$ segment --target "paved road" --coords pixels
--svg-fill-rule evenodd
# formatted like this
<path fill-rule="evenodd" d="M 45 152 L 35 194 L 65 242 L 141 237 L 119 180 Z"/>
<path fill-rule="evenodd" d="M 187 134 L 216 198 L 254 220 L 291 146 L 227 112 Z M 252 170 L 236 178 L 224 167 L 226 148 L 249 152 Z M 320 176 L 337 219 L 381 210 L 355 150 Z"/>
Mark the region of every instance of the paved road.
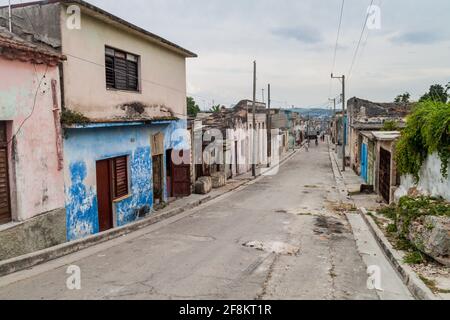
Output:
<path fill-rule="evenodd" d="M 323 143 L 319 148 L 312 147 L 309 152 L 302 151 L 283 166 L 277 175 L 263 178 L 251 185 L 192 211 L 139 232 L 35 268 L 0 280 L 0 299 L 229 299 L 378 299 L 376 292 L 367 290 L 366 266 L 357 250 L 351 229 L 344 216 L 334 211 L 338 197 L 327 148 Z M 81 268 L 82 290 L 71 291 L 66 288 L 67 268 L 71 263 Z"/>

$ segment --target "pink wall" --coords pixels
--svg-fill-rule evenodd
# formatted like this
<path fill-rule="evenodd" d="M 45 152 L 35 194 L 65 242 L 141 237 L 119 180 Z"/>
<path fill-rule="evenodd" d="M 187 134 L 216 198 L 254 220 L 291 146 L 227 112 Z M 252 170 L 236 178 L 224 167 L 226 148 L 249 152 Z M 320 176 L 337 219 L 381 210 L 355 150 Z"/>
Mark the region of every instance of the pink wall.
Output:
<path fill-rule="evenodd" d="M 8 139 L 17 132 L 15 145 L 10 144 L 9 161 L 9 169 L 11 189 L 11 200 L 13 219 L 17 221 L 22 221 L 43 213 L 64 207 L 64 186 L 63 171 L 58 168 L 56 133 L 53 109 L 52 86 L 52 80 L 57 80 L 57 87 L 58 106 L 60 109 L 59 72 L 57 67 L 48 67 L 44 65 L 35 65 L 23 62 L 7 60 L 0 56 L 0 121 L 8 121 Z M 19 127 L 23 124 L 18 134 Z"/>

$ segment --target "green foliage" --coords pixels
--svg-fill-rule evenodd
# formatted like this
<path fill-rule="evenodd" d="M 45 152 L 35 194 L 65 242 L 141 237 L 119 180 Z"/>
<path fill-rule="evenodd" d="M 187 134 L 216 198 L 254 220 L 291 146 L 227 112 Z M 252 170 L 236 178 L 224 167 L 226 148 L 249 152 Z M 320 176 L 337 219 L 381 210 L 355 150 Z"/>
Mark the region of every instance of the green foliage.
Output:
<path fill-rule="evenodd" d="M 90 122 L 90 120 L 82 114 L 76 111 L 69 110 L 64 108 L 61 114 L 61 123 L 66 126 L 79 125 L 81 125 L 86 124 Z"/>
<path fill-rule="evenodd" d="M 421 264 L 427 262 L 427 258 L 419 251 L 415 250 L 416 251 L 409 252 L 405 255 L 404 260 L 405 263 L 412 265 L 416 265 Z"/>
<path fill-rule="evenodd" d="M 385 121 L 383 126 L 382 131 L 397 131 L 399 128 L 398 123 L 394 120 L 389 120 Z"/>
<path fill-rule="evenodd" d="M 404 175 L 409 174 L 413 175 L 417 183 L 419 180 L 419 173 L 427 157 L 433 153 L 437 152 L 442 162 L 441 174 L 444 178 L 448 178 L 448 169 L 450 158 L 450 104 L 446 104 L 441 102 L 426 101 L 417 104 L 413 112 L 408 118 L 406 128 L 402 131 L 402 136 L 397 145 L 397 149 L 395 157 L 399 172 Z"/>
<path fill-rule="evenodd" d="M 210 111 L 210 112 L 215 113 L 219 113 L 221 111 L 221 107 L 220 105 L 216 105 L 212 107 Z"/>
<path fill-rule="evenodd" d="M 187 110 L 188 116 L 195 117 L 196 117 L 199 112 L 201 111 L 199 106 L 196 104 L 195 100 L 191 97 L 187 97 Z"/>
<path fill-rule="evenodd" d="M 395 239 L 395 249 L 400 250 L 408 252 L 407 253 L 404 259 L 405 263 L 412 264 L 420 264 L 428 261 L 428 257 L 420 251 L 424 249 L 419 246 L 421 245 L 411 243 L 408 238 L 410 226 L 414 222 L 425 216 L 446 216 L 450 217 L 450 204 L 442 199 L 438 199 L 429 197 L 420 197 L 416 198 L 406 197 L 400 198 L 399 205 L 393 205 L 378 210 L 378 213 L 392 220 L 392 223 L 386 228 L 389 235 Z M 428 228 L 431 226 L 425 226 Z"/>
<path fill-rule="evenodd" d="M 446 88 L 439 84 L 435 84 L 430 87 L 429 92 L 423 95 L 419 101 L 419 102 L 432 101 L 436 102 L 447 103 L 448 99 L 448 84 Z"/>
<path fill-rule="evenodd" d="M 406 92 L 403 94 L 399 95 L 395 98 L 394 102 L 399 104 L 402 103 L 406 104 L 410 102 L 411 94 L 407 92 Z"/>
<path fill-rule="evenodd" d="M 408 234 L 411 223 L 422 217 L 429 216 L 446 216 L 450 217 L 450 203 L 443 201 L 445 200 L 426 197 L 420 197 L 416 198 L 406 197 L 402 197 L 400 201 L 396 211 L 396 221 L 402 221 L 402 230 L 399 230 L 401 237 L 406 238 L 407 234 Z"/>

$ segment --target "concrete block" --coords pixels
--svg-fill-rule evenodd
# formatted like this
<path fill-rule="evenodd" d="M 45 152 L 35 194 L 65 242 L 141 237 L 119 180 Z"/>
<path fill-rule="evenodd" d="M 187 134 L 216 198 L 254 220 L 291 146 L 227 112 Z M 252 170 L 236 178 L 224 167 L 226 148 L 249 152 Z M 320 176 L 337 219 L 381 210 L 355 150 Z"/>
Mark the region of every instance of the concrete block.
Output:
<path fill-rule="evenodd" d="M 211 192 L 213 187 L 212 185 L 212 181 L 211 177 L 200 177 L 195 184 L 195 193 L 198 194 L 207 194 Z"/>
<path fill-rule="evenodd" d="M 24 255 L 58 245 L 66 242 L 66 211 L 63 207 L 62 209 L 55 210 L 12 226 L 4 230 L 0 231 L 0 261 L 5 260 Z"/>
<path fill-rule="evenodd" d="M 226 174 L 221 172 L 218 172 L 211 175 L 212 182 L 212 186 L 214 189 L 219 188 L 220 188 L 226 185 Z"/>

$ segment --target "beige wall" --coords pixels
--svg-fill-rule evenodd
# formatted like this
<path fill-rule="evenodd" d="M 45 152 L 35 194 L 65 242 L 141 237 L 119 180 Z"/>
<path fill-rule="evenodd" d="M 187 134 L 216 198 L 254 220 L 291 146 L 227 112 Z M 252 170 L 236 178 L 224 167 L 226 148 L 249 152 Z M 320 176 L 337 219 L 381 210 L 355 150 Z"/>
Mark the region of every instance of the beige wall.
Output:
<path fill-rule="evenodd" d="M 67 55 L 67 60 L 64 64 L 64 98 L 66 107 L 80 112 L 92 120 L 120 120 L 126 117 L 135 116 L 145 118 L 152 118 L 160 116 L 167 116 L 167 112 L 161 111 L 160 107 L 167 108 L 174 112 L 178 118 L 186 114 L 186 72 L 185 57 L 151 42 L 135 34 L 129 30 L 123 30 L 118 27 L 106 23 L 83 12 L 81 16 L 81 30 L 71 30 L 66 27 L 66 20 L 67 16 L 63 7 L 61 12 L 62 44 L 62 52 Z M 141 92 L 137 93 L 123 91 L 107 90 L 105 76 L 105 45 L 141 56 L 140 57 L 140 80 Z M 123 105 L 138 101 L 146 105 L 144 114 L 136 114 L 132 108 L 122 108 Z"/>

